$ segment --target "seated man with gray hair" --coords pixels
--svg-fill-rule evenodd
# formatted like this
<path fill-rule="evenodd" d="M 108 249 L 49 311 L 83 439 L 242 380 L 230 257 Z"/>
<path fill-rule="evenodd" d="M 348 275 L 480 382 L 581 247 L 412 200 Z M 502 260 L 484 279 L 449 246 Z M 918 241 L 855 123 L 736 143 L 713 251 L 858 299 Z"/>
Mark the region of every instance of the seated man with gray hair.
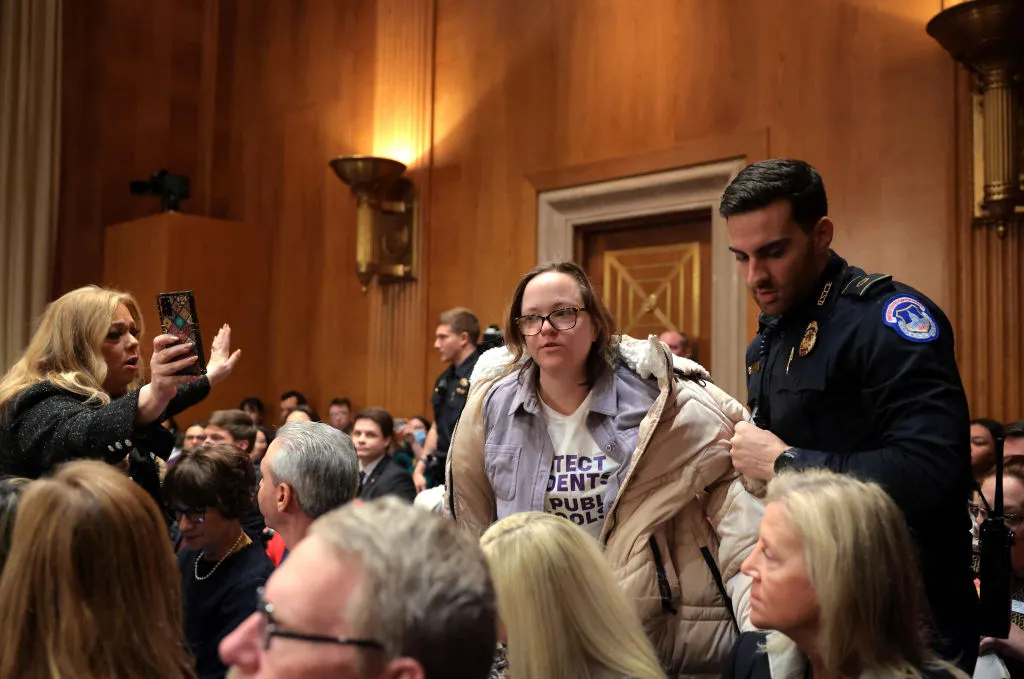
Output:
<path fill-rule="evenodd" d="M 303 421 L 286 424 L 280 428 L 260 464 L 262 476 L 257 497 L 259 508 L 268 526 L 279 533 L 287 550 L 291 550 L 305 536 L 314 520 L 331 510 L 348 503 L 356 496 L 359 480 L 359 464 L 352 441 L 347 435 L 325 423 Z"/>
<path fill-rule="evenodd" d="M 247 676 L 296 678 L 337 677 L 428 679 L 484 679 L 489 675 L 496 643 L 496 598 L 486 562 L 479 545 L 453 522 L 417 509 L 391 495 L 363 504 L 353 503 L 324 515 L 313 524 L 308 535 L 268 580 L 255 612 L 220 643 L 221 659 Z"/>

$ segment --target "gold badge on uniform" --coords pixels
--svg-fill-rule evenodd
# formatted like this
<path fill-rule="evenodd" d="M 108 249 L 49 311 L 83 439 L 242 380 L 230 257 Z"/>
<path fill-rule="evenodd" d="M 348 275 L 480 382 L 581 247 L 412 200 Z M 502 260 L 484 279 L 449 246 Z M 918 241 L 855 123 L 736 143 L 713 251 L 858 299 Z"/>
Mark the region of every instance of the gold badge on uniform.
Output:
<path fill-rule="evenodd" d="M 817 321 L 811 321 L 804 334 L 799 346 L 798 357 L 806 357 L 814 348 L 817 339 L 819 326 Z"/>
<path fill-rule="evenodd" d="M 460 381 L 460 386 L 464 387 L 468 387 L 469 386 L 469 382 L 467 378 L 461 378 Z"/>

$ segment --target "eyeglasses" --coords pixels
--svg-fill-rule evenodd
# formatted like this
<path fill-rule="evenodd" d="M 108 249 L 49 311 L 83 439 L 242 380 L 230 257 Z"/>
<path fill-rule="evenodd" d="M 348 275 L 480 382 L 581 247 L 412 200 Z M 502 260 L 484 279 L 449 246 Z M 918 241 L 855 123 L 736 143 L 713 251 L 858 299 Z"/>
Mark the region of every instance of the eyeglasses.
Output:
<path fill-rule="evenodd" d="M 1024 521 L 1024 516 L 1014 513 L 1004 513 L 1003 515 L 1005 524 L 1008 528 L 1013 529 L 1019 528 Z M 986 508 L 977 504 L 971 503 L 968 506 L 970 511 L 976 518 L 979 523 L 983 523 L 988 518 L 989 512 Z"/>
<path fill-rule="evenodd" d="M 195 509 L 189 509 L 178 507 L 173 507 L 169 509 L 175 521 L 176 522 L 180 522 L 182 516 L 186 516 L 191 523 L 198 524 L 204 523 L 205 519 L 205 508 Z"/>
<path fill-rule="evenodd" d="M 517 318 L 515 320 L 523 336 L 531 336 L 539 334 L 542 330 L 544 321 L 548 322 L 553 329 L 561 331 L 570 330 L 576 326 L 579 311 L 586 311 L 585 307 L 572 306 L 555 310 L 546 315 L 524 315 Z"/>
<path fill-rule="evenodd" d="M 318 643 L 326 643 L 380 650 L 386 650 L 381 642 L 374 640 L 306 634 L 284 631 L 280 630 L 273 617 L 274 605 L 266 601 L 264 597 L 264 588 L 260 586 L 257 590 L 257 610 L 262 616 L 261 640 L 264 650 L 268 650 L 273 637 L 286 638 Z"/>

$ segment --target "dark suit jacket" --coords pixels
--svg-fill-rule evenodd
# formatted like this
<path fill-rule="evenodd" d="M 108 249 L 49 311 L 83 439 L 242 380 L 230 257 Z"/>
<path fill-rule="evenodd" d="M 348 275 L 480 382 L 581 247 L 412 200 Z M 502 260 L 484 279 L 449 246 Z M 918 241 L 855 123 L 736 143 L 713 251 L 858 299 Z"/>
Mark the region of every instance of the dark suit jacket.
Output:
<path fill-rule="evenodd" d="M 404 469 L 389 456 L 384 456 L 362 484 L 358 497 L 362 500 L 370 500 L 387 495 L 395 495 L 411 503 L 415 499 L 416 490 L 410 473 Z"/>

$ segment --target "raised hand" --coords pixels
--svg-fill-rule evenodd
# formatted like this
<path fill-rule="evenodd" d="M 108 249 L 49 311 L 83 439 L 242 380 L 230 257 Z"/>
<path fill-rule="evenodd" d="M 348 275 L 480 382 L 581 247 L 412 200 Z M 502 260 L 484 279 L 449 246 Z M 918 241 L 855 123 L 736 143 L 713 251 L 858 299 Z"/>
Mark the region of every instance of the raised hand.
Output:
<path fill-rule="evenodd" d="M 211 348 L 211 354 L 207 366 L 207 374 L 211 387 L 222 381 L 231 373 L 240 359 L 241 352 L 240 348 L 231 353 L 231 329 L 229 325 L 224 324 L 214 338 Z"/>

